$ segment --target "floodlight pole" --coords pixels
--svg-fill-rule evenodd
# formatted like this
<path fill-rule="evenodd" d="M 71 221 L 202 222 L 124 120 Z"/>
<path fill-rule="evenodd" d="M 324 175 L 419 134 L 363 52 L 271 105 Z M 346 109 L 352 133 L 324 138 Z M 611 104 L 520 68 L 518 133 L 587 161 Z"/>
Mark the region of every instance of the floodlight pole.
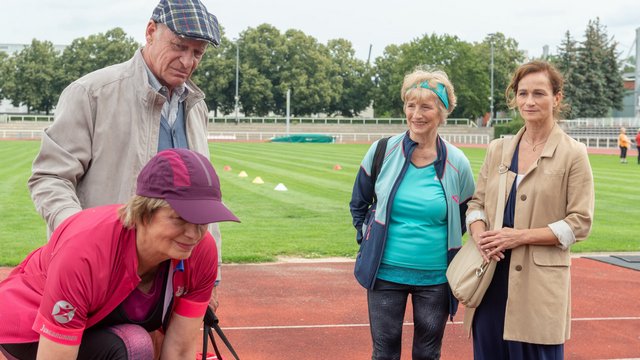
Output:
<path fill-rule="evenodd" d="M 636 29 L 636 37 L 635 41 L 636 53 L 635 80 L 635 116 L 640 118 L 640 27 Z"/>
<path fill-rule="evenodd" d="M 236 126 L 239 122 L 239 118 L 238 114 L 239 106 L 239 95 L 238 91 L 239 79 L 239 40 L 236 40 L 236 68 L 235 89 L 235 120 Z"/>
<path fill-rule="evenodd" d="M 290 89 L 287 89 L 286 98 L 286 135 L 288 136 L 290 132 Z"/>
<path fill-rule="evenodd" d="M 490 116 L 487 125 L 488 127 L 492 124 L 494 113 L 494 49 L 493 36 L 490 41 L 491 41 L 490 60 Z M 488 35 L 492 36 L 495 34 L 490 34 Z"/>

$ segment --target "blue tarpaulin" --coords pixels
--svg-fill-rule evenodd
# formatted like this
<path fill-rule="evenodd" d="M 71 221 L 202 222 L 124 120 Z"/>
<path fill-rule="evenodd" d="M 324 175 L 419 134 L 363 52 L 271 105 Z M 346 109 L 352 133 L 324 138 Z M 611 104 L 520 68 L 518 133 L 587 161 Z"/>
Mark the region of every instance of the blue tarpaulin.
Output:
<path fill-rule="evenodd" d="M 277 142 L 300 143 L 331 143 L 334 141 L 333 137 L 329 135 L 317 134 L 291 134 L 291 135 L 275 137 L 271 139 L 271 142 Z"/>

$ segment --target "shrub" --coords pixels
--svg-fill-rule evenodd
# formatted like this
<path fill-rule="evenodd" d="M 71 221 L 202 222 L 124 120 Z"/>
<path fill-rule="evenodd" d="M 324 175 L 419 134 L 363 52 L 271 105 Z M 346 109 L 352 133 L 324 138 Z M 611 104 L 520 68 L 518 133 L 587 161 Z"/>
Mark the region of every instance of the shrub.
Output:
<path fill-rule="evenodd" d="M 499 138 L 503 135 L 515 135 L 518 131 L 524 125 L 524 121 L 518 113 L 513 119 L 507 123 L 503 124 L 495 125 L 494 128 L 494 138 Z"/>

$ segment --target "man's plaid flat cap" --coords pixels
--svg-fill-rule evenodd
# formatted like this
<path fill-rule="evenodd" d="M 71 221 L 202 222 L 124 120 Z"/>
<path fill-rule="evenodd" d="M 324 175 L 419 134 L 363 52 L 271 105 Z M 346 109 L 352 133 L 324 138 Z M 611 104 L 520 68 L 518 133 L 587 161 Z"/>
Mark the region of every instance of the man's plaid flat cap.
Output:
<path fill-rule="evenodd" d="M 209 13 L 204 5 L 198 0 L 161 0 L 153 12 L 151 19 L 156 22 L 165 24 L 176 34 L 183 37 L 192 38 L 206 41 L 217 47 L 220 43 L 220 35 L 217 18 L 213 14 Z"/>

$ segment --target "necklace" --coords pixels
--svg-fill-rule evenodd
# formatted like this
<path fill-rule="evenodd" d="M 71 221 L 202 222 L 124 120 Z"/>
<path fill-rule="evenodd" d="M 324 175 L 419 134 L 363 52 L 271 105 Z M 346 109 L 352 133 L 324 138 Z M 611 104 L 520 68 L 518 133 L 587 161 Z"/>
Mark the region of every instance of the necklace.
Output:
<path fill-rule="evenodd" d="M 535 152 L 537 151 L 537 146 L 541 145 L 545 143 L 546 143 L 547 139 L 545 139 L 542 141 L 536 144 L 534 144 L 528 140 L 527 139 L 527 138 L 523 136 L 524 139 L 526 143 L 528 143 L 531 147 L 532 145 L 532 151 Z"/>

